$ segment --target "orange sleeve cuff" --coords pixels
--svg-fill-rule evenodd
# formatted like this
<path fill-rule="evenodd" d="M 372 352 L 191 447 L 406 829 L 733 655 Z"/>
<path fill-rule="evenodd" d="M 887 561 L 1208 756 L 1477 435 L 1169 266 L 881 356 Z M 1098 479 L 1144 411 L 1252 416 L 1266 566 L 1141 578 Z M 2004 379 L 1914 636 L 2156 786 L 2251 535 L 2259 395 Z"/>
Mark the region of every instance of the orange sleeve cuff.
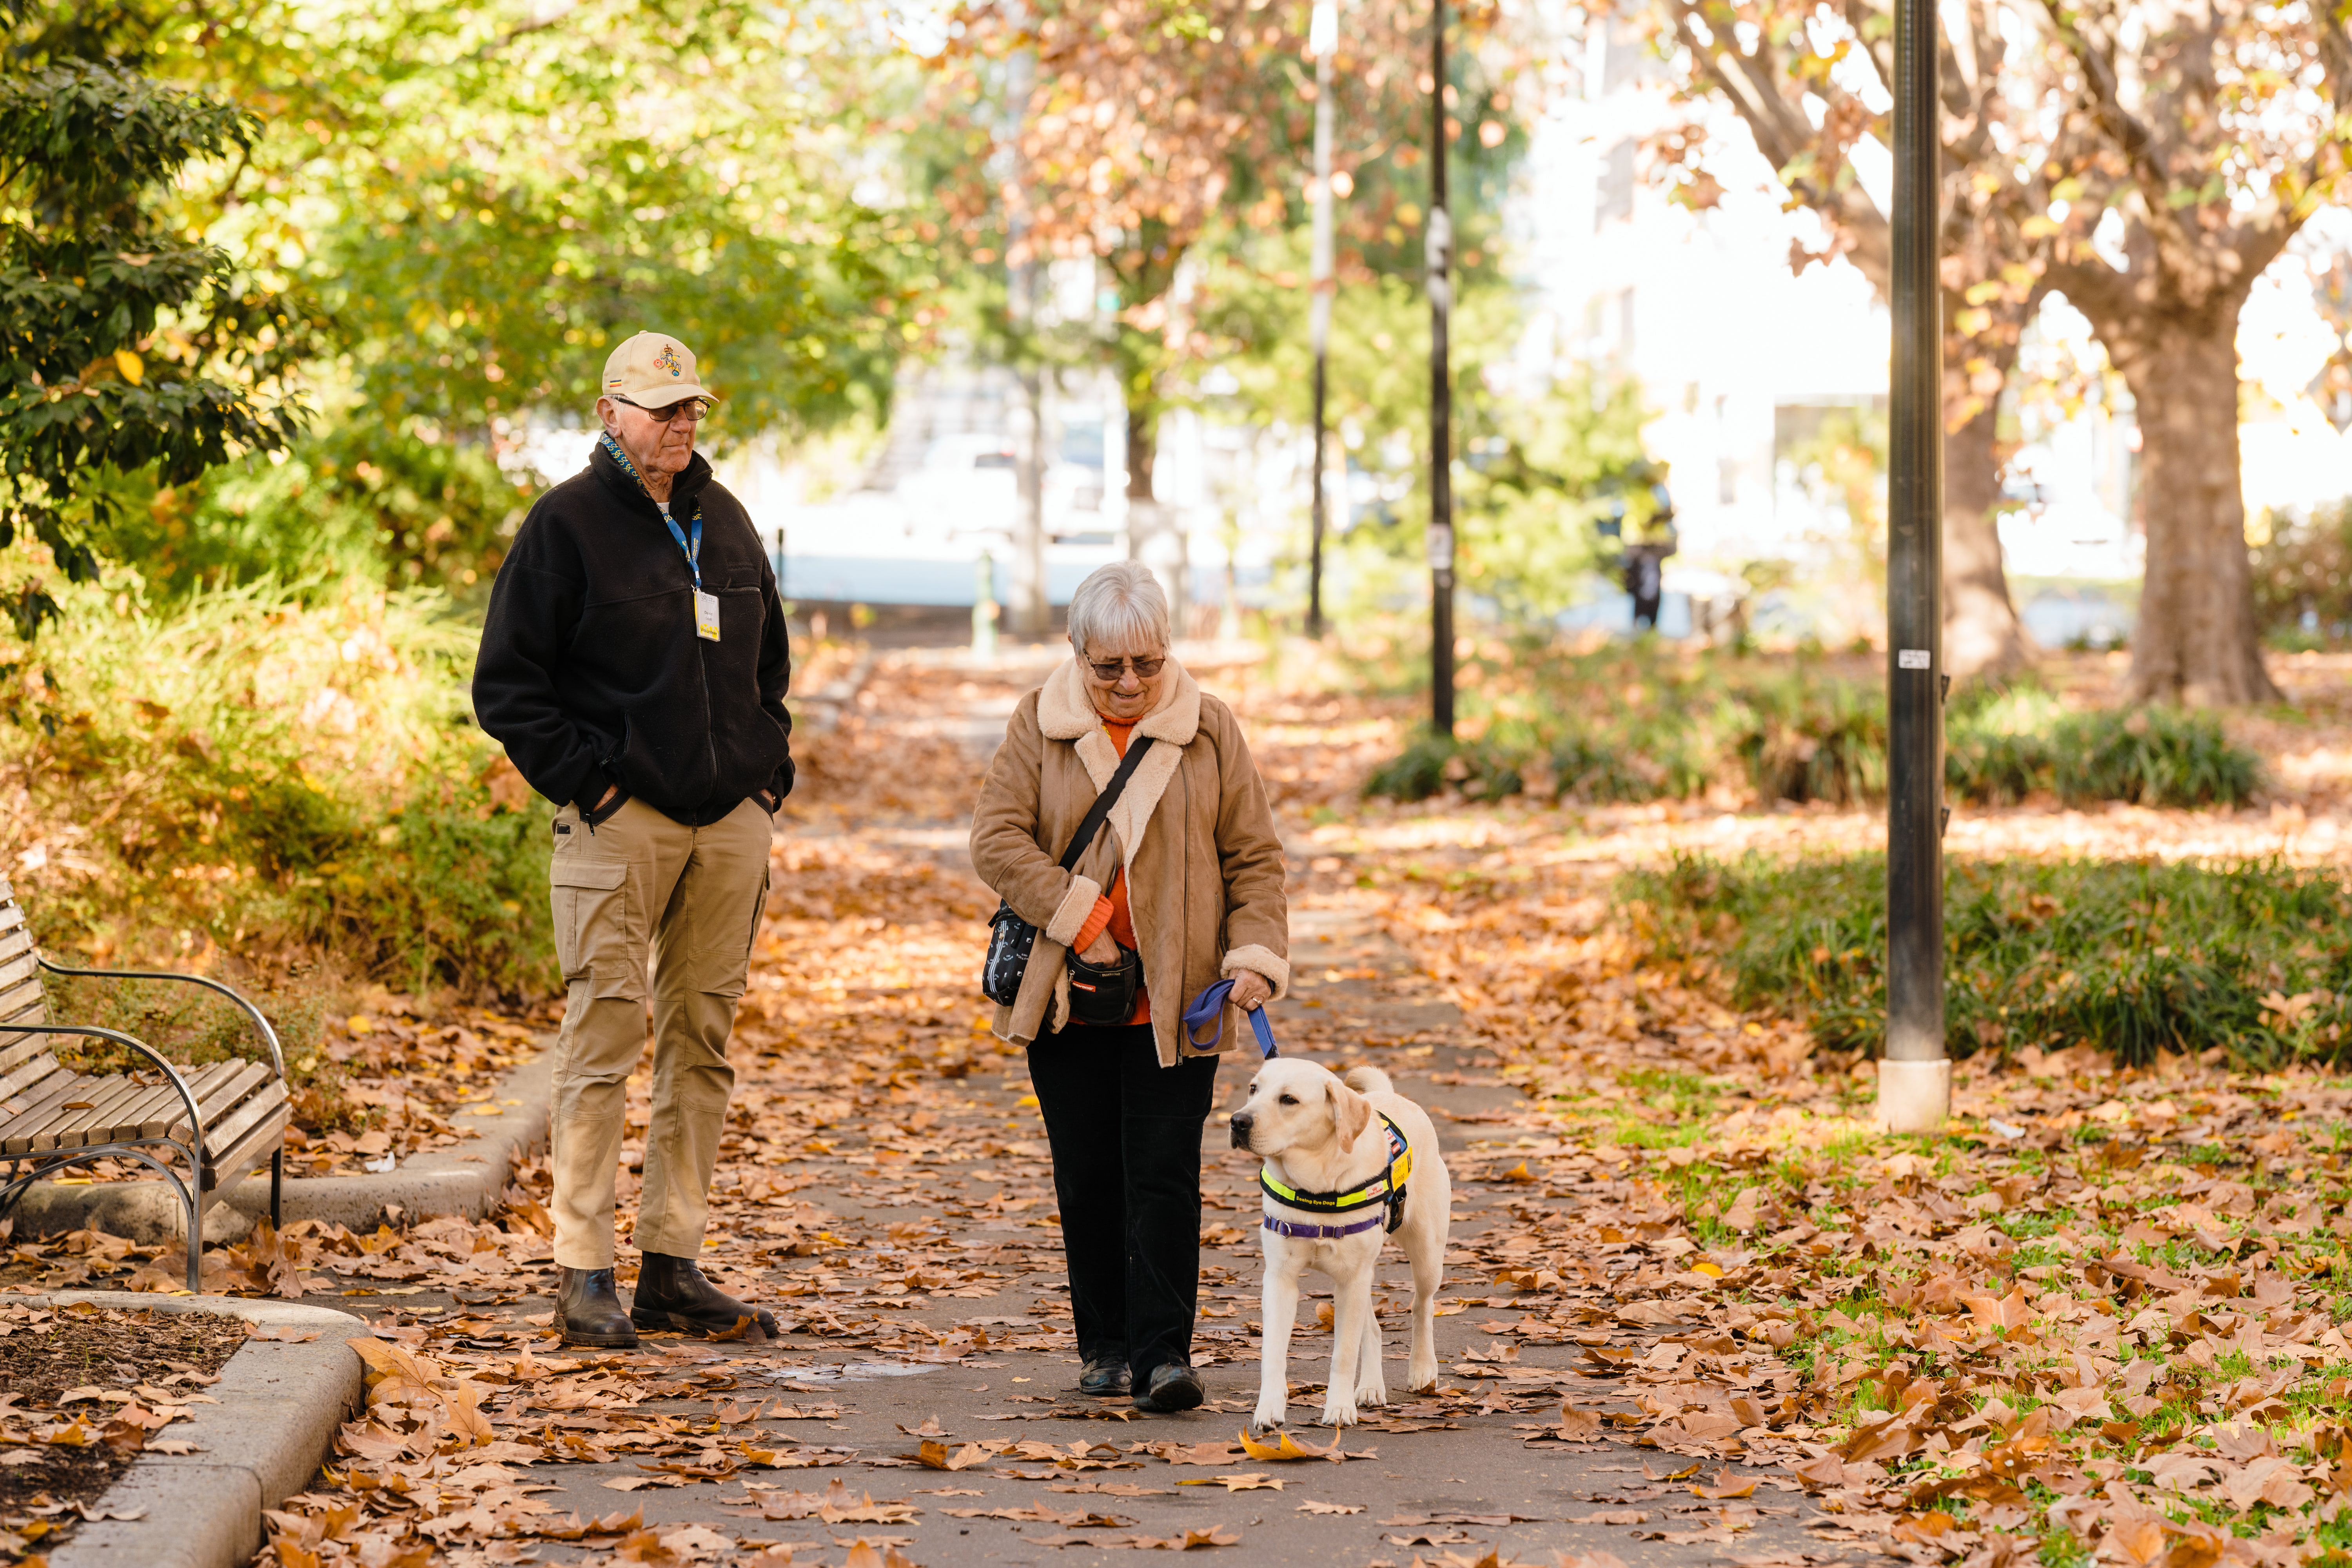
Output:
<path fill-rule="evenodd" d="M 1098 897 L 1092 911 L 1082 924 L 1070 944 L 1070 951 L 1081 953 L 1108 928 L 1114 911 L 1111 900 L 1106 897 Z"/>

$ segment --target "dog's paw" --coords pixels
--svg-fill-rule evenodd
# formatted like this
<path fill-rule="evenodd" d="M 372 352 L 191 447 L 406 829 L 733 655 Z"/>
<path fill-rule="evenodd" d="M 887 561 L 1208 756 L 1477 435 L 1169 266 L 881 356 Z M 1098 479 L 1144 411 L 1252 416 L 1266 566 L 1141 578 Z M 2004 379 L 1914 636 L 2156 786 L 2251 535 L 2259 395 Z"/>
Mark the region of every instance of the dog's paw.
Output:
<path fill-rule="evenodd" d="M 1255 1437 L 1265 1440 L 1276 1435 L 1286 1421 L 1286 1404 L 1268 1405 L 1261 1404 L 1253 1415 L 1250 1425 L 1251 1435 Z"/>
<path fill-rule="evenodd" d="M 1425 1366 L 1416 1363 L 1408 1370 L 1407 1392 L 1417 1394 L 1427 1393 L 1435 1387 L 1439 1374 L 1438 1367 L 1433 1360 Z"/>
<path fill-rule="evenodd" d="M 1338 1428 L 1359 1424 L 1360 1416 L 1356 1403 L 1351 1399 L 1334 1398 L 1327 1398 L 1321 1419 L 1324 1426 Z"/>
<path fill-rule="evenodd" d="M 1383 1380 L 1360 1381 L 1355 1392 L 1355 1401 L 1359 1407 L 1383 1407 L 1390 1402 Z"/>

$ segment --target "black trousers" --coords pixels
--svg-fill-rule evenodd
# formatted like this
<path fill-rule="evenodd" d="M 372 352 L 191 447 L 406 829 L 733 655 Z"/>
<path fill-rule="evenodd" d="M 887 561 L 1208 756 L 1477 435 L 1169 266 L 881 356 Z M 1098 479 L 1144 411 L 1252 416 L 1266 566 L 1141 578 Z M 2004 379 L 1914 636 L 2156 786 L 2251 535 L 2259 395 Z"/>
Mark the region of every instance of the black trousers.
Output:
<path fill-rule="evenodd" d="M 1198 1300 L 1201 1148 L 1204 1121 L 1213 1103 L 1217 1058 L 1192 1058 L 1169 1069 L 1160 1066 L 1151 1026 L 1073 1026 L 1033 1043 L 1027 1055 L 1051 1149 L 1079 1352 L 1087 1360 L 1125 1357 L 1139 1391 L 1162 1363 L 1188 1364 Z"/>

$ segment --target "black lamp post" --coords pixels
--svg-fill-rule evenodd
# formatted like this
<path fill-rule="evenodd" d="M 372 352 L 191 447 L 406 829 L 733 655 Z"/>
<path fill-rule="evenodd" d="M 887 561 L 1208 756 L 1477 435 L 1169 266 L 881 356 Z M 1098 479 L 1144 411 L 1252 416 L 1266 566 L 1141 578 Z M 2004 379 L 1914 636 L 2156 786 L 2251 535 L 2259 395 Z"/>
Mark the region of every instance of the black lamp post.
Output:
<path fill-rule="evenodd" d="M 1450 394 L 1449 345 L 1451 232 L 1446 178 L 1449 145 L 1445 101 L 1444 0 L 1433 0 L 1432 198 L 1425 233 L 1425 264 L 1432 312 L 1430 514 L 1426 544 L 1433 588 L 1432 623 L 1433 731 L 1450 737 L 1454 729 L 1454 537 L 1450 487 Z"/>
<path fill-rule="evenodd" d="M 1943 756 L 1940 545 L 1943 488 L 1941 294 L 1937 261 L 1940 184 L 1937 110 L 1938 16 L 1934 0 L 1895 0 L 1889 526 L 1887 579 L 1890 738 L 1886 864 L 1888 1008 L 1886 1043 L 1878 1079 L 1878 1119 L 1893 1131 L 1928 1131 L 1940 1128 L 1949 1106 L 1949 1062 L 1946 1058 L 1941 845 Z"/>

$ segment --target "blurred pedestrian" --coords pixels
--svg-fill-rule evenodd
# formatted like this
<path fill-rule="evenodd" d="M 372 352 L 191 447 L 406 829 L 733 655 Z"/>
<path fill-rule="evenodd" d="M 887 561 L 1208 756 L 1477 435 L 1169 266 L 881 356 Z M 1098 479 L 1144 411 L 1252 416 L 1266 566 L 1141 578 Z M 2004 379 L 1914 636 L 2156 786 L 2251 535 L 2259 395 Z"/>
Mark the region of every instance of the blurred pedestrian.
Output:
<path fill-rule="evenodd" d="M 584 470 L 543 493 L 520 526 L 493 588 L 473 687 L 478 718 L 534 788 L 557 805 L 551 864 L 554 940 L 568 1001 L 555 1047 L 551 1140 L 557 1326 L 569 1345 L 634 1348 L 639 1328 L 710 1334 L 750 1319 L 773 1335 L 775 1318 L 717 1289 L 698 1270 L 710 1185 L 735 1075 L 726 1050 L 768 888 L 772 816 L 791 788 L 788 641 L 773 572 L 749 516 L 693 447 L 713 402 L 685 344 L 662 333 L 637 332 L 608 357 L 595 409 L 603 426 Z M 631 1306 L 623 1309 L 615 1279 L 616 1170 L 625 1130 L 626 1080 L 645 1052 L 650 949 L 654 1054 L 652 1099 L 635 1236 L 641 1264 Z"/>
<path fill-rule="evenodd" d="M 1289 974 L 1284 859 L 1265 792 L 1234 714 L 1173 659 L 1168 602 L 1148 566 L 1123 561 L 1098 569 L 1079 586 L 1068 610 L 1072 658 L 1020 702 L 982 784 L 970 838 L 975 870 L 1038 934 L 1016 997 L 996 1014 L 997 1034 L 1024 1044 L 1052 1155 L 1085 1393 L 1103 1397 L 1131 1392 L 1138 1408 L 1165 1412 L 1197 1407 L 1205 1391 L 1189 1359 L 1199 1291 L 1200 1148 L 1223 1042 L 1247 1037 L 1231 1009 L 1254 1010 L 1286 992 Z M 1200 1047 L 1179 1016 L 1222 976 L 1234 981 L 1216 1041 Z M 1108 826 L 1066 871 L 1058 862 L 1098 795 L 1131 763 Z"/>

